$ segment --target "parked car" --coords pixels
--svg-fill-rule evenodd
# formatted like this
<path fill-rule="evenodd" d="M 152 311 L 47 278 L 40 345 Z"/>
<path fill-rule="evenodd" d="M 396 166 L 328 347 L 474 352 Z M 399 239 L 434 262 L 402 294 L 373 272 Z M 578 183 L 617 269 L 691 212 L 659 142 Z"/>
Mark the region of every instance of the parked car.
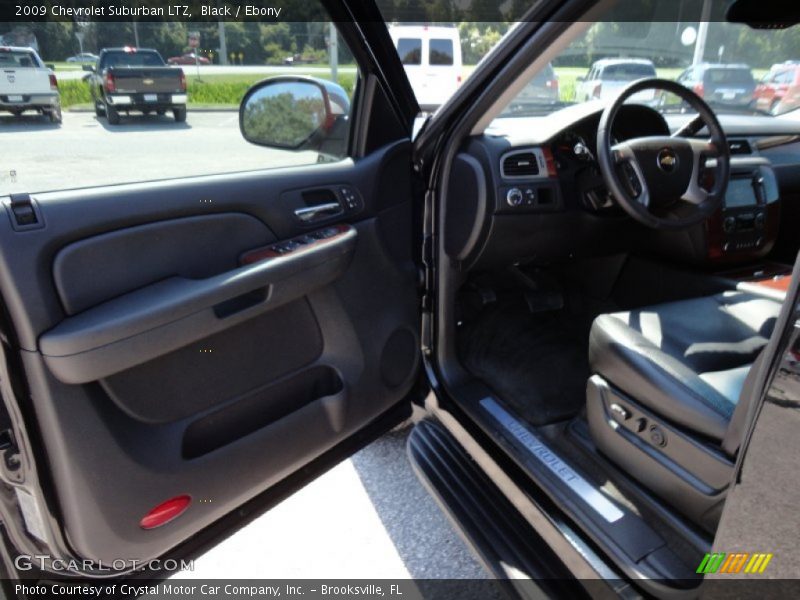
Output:
<path fill-rule="evenodd" d="M 399 25 L 390 27 L 390 34 L 399 54 L 419 105 L 424 109 L 434 109 L 446 101 L 462 83 L 462 53 L 459 34 L 457 28 L 419 25 Z"/>
<path fill-rule="evenodd" d="M 677 78 L 678 82 L 691 89 L 699 96 L 711 104 L 735 107 L 747 107 L 751 104 L 756 86 L 750 67 L 744 64 L 725 64 L 701 63 L 687 69 Z"/>
<path fill-rule="evenodd" d="M 781 114 L 800 107 L 800 64 L 789 63 L 781 65 L 776 68 L 774 66 L 755 88 L 754 97 L 754 107 L 775 114 Z"/>
<path fill-rule="evenodd" d="M 28 111 L 35 111 L 46 116 L 54 123 L 62 123 L 62 113 L 57 78 L 53 71 L 44 64 L 35 50 L 29 47 L 14 47 L 2 46 L 0 50 L 0 101 L 0 111 L 10 112 L 15 116 L 19 116 Z"/>
<path fill-rule="evenodd" d="M 89 82 L 97 117 L 105 115 L 110 124 L 119 124 L 121 111 L 127 114 L 138 111 L 146 115 L 154 112 L 163 116 L 168 110 L 172 112 L 177 123 L 186 120 L 187 87 L 185 74 L 182 69 L 175 67 L 168 67 L 157 50 L 126 47 L 103 49 L 99 56 L 97 68 L 85 64 L 84 69 L 92 73 Z"/>
<path fill-rule="evenodd" d="M 638 79 L 656 77 L 656 71 L 653 62 L 647 59 L 625 58 L 611 58 L 595 61 L 585 77 L 579 77 L 576 88 L 576 101 L 585 101 L 595 99 L 600 99 L 604 100 L 612 98 L 630 83 Z M 653 89 L 634 95 L 631 100 L 639 102 L 652 102 L 655 96 Z"/>
<path fill-rule="evenodd" d="M 98 56 L 92 53 L 82 53 L 66 58 L 65 61 L 69 63 L 94 63 L 98 60 Z"/>
<path fill-rule="evenodd" d="M 545 68 L 538 72 L 531 80 L 517 95 L 509 107 L 510 111 L 519 110 L 524 110 L 530 106 L 540 106 L 543 104 L 547 105 L 559 102 L 559 83 L 554 69 L 551 64 L 547 64 Z"/>
<path fill-rule="evenodd" d="M 167 60 L 168 65 L 194 65 L 199 63 L 201 65 L 208 65 L 212 63 L 208 58 L 192 53 L 189 53 L 179 56 L 172 57 Z"/>

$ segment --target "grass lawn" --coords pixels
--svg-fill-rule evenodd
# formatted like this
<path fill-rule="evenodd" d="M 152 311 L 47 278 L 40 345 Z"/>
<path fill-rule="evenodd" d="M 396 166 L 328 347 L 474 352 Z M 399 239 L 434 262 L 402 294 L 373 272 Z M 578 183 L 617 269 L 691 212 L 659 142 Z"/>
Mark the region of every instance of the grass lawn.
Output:
<path fill-rule="evenodd" d="M 264 74 L 204 74 L 199 75 L 187 74 L 187 81 L 189 101 L 189 106 L 196 108 L 214 106 L 238 106 L 239 102 L 251 85 L 269 76 Z M 88 84 L 81 80 L 67 80 L 59 83 L 63 108 L 78 106 L 91 105 L 91 96 Z M 338 83 L 351 95 L 355 84 L 355 73 L 339 73 Z M 297 69 L 296 75 L 311 75 L 322 78 L 330 78 L 324 74 L 314 74 L 304 73 L 301 69 Z"/>
<path fill-rule="evenodd" d="M 83 64 L 90 64 L 88 63 L 69 63 L 62 61 L 50 62 L 52 61 L 44 61 L 48 64 L 52 64 L 55 68 L 55 72 L 64 71 L 70 71 L 81 70 Z"/>

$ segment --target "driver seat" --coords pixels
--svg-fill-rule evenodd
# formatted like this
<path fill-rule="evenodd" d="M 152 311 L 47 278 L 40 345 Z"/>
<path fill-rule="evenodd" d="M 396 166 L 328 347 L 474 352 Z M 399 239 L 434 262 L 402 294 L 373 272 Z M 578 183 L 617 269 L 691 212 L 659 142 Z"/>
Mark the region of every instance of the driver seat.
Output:
<path fill-rule="evenodd" d="M 729 291 L 709 296 L 598 316 L 591 327 L 589 357 L 592 375 L 587 385 L 587 416 L 592 438 L 597 447 L 629 475 L 668 501 L 696 523 L 711 531 L 716 527 L 739 441 L 731 435 L 731 422 L 737 412 L 742 419 L 747 411 L 736 410 L 748 373 L 770 338 L 781 308 L 781 303 L 759 295 L 740 291 Z"/>

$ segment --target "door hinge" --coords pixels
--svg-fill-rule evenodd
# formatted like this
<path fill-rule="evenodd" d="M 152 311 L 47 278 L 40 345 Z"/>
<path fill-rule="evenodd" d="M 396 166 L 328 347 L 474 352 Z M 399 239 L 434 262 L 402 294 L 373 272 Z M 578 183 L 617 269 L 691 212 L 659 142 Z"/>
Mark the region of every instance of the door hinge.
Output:
<path fill-rule="evenodd" d="M 10 201 L 6 205 L 11 220 L 12 228 L 17 231 L 24 231 L 35 229 L 44 228 L 44 223 L 37 201 L 27 193 L 16 193 L 9 196 Z"/>

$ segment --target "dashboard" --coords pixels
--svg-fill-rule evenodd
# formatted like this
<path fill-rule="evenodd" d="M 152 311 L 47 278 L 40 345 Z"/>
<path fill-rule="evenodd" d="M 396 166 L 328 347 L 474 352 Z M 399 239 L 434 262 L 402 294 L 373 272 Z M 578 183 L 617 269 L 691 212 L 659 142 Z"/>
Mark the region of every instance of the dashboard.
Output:
<path fill-rule="evenodd" d="M 514 262 L 560 260 L 581 256 L 594 256 L 639 250 L 697 264 L 742 263 L 767 255 L 779 234 L 781 197 L 800 199 L 800 122 L 761 116 L 719 115 L 731 152 L 731 178 L 724 206 L 703 224 L 677 233 L 649 229 L 628 218 L 607 190 L 596 160 L 596 137 L 603 106 L 599 101 L 573 105 L 546 116 L 497 119 L 483 134 L 471 137 L 455 159 L 446 197 L 445 250 L 462 268 L 485 267 Z M 625 104 L 620 110 L 611 133 L 613 142 L 640 137 L 669 135 L 687 122 L 693 115 L 664 115 L 642 104 Z M 707 179 L 711 170 L 700 175 Z"/>

